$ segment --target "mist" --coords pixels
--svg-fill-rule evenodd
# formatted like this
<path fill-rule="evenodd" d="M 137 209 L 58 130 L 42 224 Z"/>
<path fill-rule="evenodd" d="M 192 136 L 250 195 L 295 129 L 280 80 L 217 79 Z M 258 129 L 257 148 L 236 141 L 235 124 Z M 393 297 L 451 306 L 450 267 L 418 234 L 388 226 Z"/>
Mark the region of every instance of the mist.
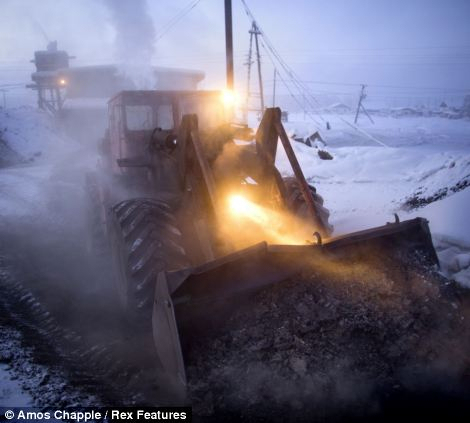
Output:
<path fill-rule="evenodd" d="M 155 85 L 154 76 L 151 70 L 152 60 L 155 53 L 155 31 L 153 19 L 148 13 L 146 0 L 141 0 L 129 2 L 118 2 L 111 0 L 103 0 L 109 11 L 110 17 L 110 22 L 115 32 L 114 41 L 114 57 L 120 67 L 120 71 L 125 75 L 131 77 L 138 89 L 149 89 Z"/>
<path fill-rule="evenodd" d="M 282 2 L 253 1 L 247 2 L 259 24 L 278 52 L 318 98 L 329 96 L 328 101 L 356 101 L 360 84 L 368 84 L 368 104 L 386 103 L 393 106 L 421 103 L 434 99 L 459 104 L 470 88 L 470 30 L 467 22 L 470 15 L 470 4 L 462 0 L 454 0 L 378 2 L 370 0 L 359 2 L 339 0 L 333 2 L 293 0 L 287 8 Z M 173 20 L 189 3 L 185 0 L 166 2 L 93 1 L 87 0 L 77 2 L 69 0 L 35 2 L 31 0 L 3 0 L 0 21 L 0 61 L 1 75 L 26 81 L 34 67 L 29 63 L 34 50 L 45 48 L 45 37 L 34 22 L 40 25 L 50 40 L 57 40 L 61 48 L 76 56 L 74 65 L 118 62 L 136 65 L 147 64 L 203 70 L 207 74 L 201 88 L 222 88 L 225 83 L 225 72 L 223 2 L 202 0 L 180 19 L 172 24 Z M 233 1 L 235 68 L 235 84 L 244 93 L 246 82 L 246 59 L 248 51 L 250 22 L 240 1 Z M 261 51 L 266 102 L 271 104 L 273 84 L 273 65 L 262 42 Z M 282 82 L 278 78 L 277 95 L 292 107 L 296 106 Z M 253 83 L 252 91 L 258 91 L 257 84 Z"/>
<path fill-rule="evenodd" d="M 46 353 L 37 355 L 46 372 L 64 368 L 63 383 L 51 388 L 61 402 L 36 394 L 38 405 L 82 406 L 108 404 L 125 406 L 174 404 L 164 372 L 161 352 L 170 339 L 178 356 L 178 377 L 188 375 L 185 405 L 192 403 L 195 416 L 247 413 L 255 417 L 260 405 L 264 420 L 274 421 L 286 412 L 292 420 L 310 408 L 316 419 L 352 412 L 379 412 L 384 397 L 447 390 L 468 398 L 468 362 L 470 347 L 470 234 L 466 213 L 470 199 L 470 3 L 466 0 L 361 0 L 294 0 L 287 2 L 260 0 L 232 0 L 236 99 L 252 93 L 242 124 L 256 130 L 261 121 L 256 53 L 251 68 L 251 85 L 247 85 L 247 58 L 253 17 L 262 31 L 259 41 L 265 107 L 281 106 L 283 112 L 274 129 L 288 133 L 273 157 L 261 148 L 276 142 L 260 131 L 257 143 L 239 141 L 215 116 L 222 114 L 221 93 L 214 93 L 212 105 L 197 104 L 193 90 L 223 89 L 226 85 L 224 2 L 212 0 L 0 0 L 0 278 L 0 313 L 33 344 L 38 333 Z M 53 40 L 71 56 L 70 70 L 59 69 L 53 81 L 65 102 L 43 104 L 41 95 L 27 86 L 36 67 L 30 60 Z M 170 105 L 168 93 L 117 93 L 121 90 L 190 90 Z M 159 318 L 162 289 L 172 337 L 161 335 Z M 175 119 L 197 111 L 199 127 L 186 133 Z M 65 385 L 81 387 L 90 399 L 62 399 Z M 29 307 L 42 307 L 60 331 L 27 311 Z M 20 357 L 5 358 L 0 348 L 0 403 L 3 364 Z M 424 245 L 419 250 L 414 233 L 406 227 L 423 233 Z M 202 335 L 206 322 L 221 327 Z M 357 100 L 362 88 L 366 94 L 363 110 Z M 41 371 L 36 386 L 49 386 Z M 402 246 L 401 237 L 414 243 L 409 251 Z M 285 152 L 289 141 L 296 160 Z M 216 208 L 206 207 L 207 192 Z M 197 163 L 205 154 L 209 167 Z"/>

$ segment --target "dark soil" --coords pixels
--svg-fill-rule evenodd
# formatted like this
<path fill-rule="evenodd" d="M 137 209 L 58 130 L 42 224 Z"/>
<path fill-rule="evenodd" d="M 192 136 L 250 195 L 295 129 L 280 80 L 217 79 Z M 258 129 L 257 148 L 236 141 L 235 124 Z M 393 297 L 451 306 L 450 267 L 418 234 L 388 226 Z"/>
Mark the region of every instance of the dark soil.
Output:
<path fill-rule="evenodd" d="M 390 257 L 372 257 L 359 263 L 342 261 L 317 263 L 297 278 L 276 284 L 247 299 L 235 313 L 222 323 L 220 332 L 193 342 L 185 357 L 189 384 L 189 396 L 195 415 L 206 421 L 312 421 L 393 417 L 419 413 L 420 417 L 441 412 L 449 418 L 464 412 L 470 395 L 470 295 L 434 271 L 411 260 L 412 264 Z M 44 258 L 30 237 L 27 245 L 17 249 L 24 252 L 24 256 L 14 256 L 0 262 L 0 300 L 1 324 L 12 326 L 23 334 L 22 346 L 43 369 L 32 383 L 43 387 L 36 390 L 38 403 L 45 406 L 61 401 L 66 405 L 96 402 L 111 405 L 169 405 L 168 390 L 158 368 L 151 339 L 139 339 L 132 330 L 126 329 L 110 287 L 99 284 L 111 266 L 105 263 L 86 269 L 76 246 L 44 249 Z M 21 380 L 29 378 L 20 357 L 7 352 L 5 356 Z M 213 321 L 222 320 L 217 316 L 211 316 Z M 68 394 L 61 400 L 61 391 Z"/>
<path fill-rule="evenodd" d="M 425 414 L 442 411 L 449 415 L 463 413 L 470 390 L 470 310 L 468 296 L 436 273 L 422 268 L 415 270 L 414 266 L 397 266 L 391 258 L 388 263 L 330 263 L 304 274 L 301 278 L 277 284 L 255 296 L 227 322 L 222 333 L 210 340 L 203 340 L 192 348 L 188 355 L 188 379 L 196 414 L 205 415 L 209 421 L 231 420 L 236 421 L 316 421 L 347 418 L 387 418 L 406 405 L 406 415 L 417 411 L 423 417 L 422 400 L 427 401 Z"/>
<path fill-rule="evenodd" d="M 460 191 L 470 186 L 470 175 L 460 181 L 456 184 L 451 187 L 446 187 L 436 191 L 433 195 L 427 196 L 422 196 L 422 190 L 418 189 L 414 194 L 406 199 L 402 206 L 402 209 L 408 211 L 420 208 L 425 206 L 436 201 L 438 201 L 452 194 Z"/>

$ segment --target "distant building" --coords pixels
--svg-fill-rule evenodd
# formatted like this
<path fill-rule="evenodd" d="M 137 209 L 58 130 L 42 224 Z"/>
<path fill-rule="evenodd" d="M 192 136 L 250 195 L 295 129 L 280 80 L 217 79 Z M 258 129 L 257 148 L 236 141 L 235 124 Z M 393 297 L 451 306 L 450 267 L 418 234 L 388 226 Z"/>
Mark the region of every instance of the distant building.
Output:
<path fill-rule="evenodd" d="M 48 45 L 46 50 L 34 52 L 34 62 L 37 70 L 31 74 L 33 84 L 27 85 L 38 92 L 38 106 L 59 117 L 70 135 L 82 140 L 93 139 L 103 135 L 107 124 L 107 100 L 120 91 L 127 90 L 136 90 L 142 88 L 141 83 L 145 78 L 145 89 L 166 90 L 197 90 L 199 83 L 206 77 L 203 71 L 161 67 L 150 67 L 146 70 L 113 64 L 106 65 L 69 67 L 69 59 L 73 58 L 65 52 L 57 49 L 57 42 L 53 42 Z"/>
<path fill-rule="evenodd" d="M 107 65 L 70 67 L 69 60 L 74 58 L 65 51 L 57 49 L 57 41 L 49 42 L 46 50 L 42 50 L 34 52 L 34 58 L 31 62 L 35 64 L 37 70 L 30 75 L 33 83 L 27 86 L 38 91 L 38 103 L 39 107 L 53 112 L 61 109 L 66 99 L 85 98 L 110 98 L 118 92 L 124 90 L 133 90 L 141 88 L 136 80 L 135 76 L 142 77 L 143 69 L 111 64 Z M 145 89 L 174 90 L 196 90 L 199 82 L 203 80 L 205 76 L 203 71 L 151 66 L 146 72 L 147 83 Z"/>
<path fill-rule="evenodd" d="M 107 126 L 107 100 L 119 92 L 125 90 L 135 90 L 140 88 L 138 78 L 146 77 L 146 89 L 167 90 L 197 90 L 199 82 L 204 79 L 205 74 L 200 71 L 159 67 L 150 68 L 147 75 L 142 75 L 141 73 L 133 74 L 131 69 L 121 67 L 117 65 L 102 65 L 100 66 L 93 66 L 71 67 L 59 70 L 56 75 L 65 84 L 65 99 L 58 114 L 69 133 L 75 137 L 85 142 L 90 138 L 95 139 L 102 136 Z M 87 126 L 87 131 L 83 132 L 83 125 Z"/>
<path fill-rule="evenodd" d="M 343 103 L 335 103 L 326 108 L 327 111 L 339 114 L 344 114 L 349 113 L 352 111 L 351 108 Z"/>
<path fill-rule="evenodd" d="M 390 112 L 393 117 L 418 116 L 422 116 L 423 112 L 420 110 L 415 109 L 410 107 L 401 107 L 397 108 L 392 108 Z"/>
<path fill-rule="evenodd" d="M 86 66 L 65 68 L 57 71 L 57 78 L 65 83 L 67 98 L 71 99 L 76 98 L 109 98 L 113 96 L 118 92 L 124 90 L 135 90 L 141 88 L 136 81 L 131 69 L 112 64 L 111 65 Z M 198 83 L 204 79 L 205 74 L 200 71 L 172 68 L 157 67 L 150 67 L 147 77 L 148 81 L 147 89 L 168 90 L 196 90 L 198 87 Z M 137 77 L 142 77 L 142 74 L 138 74 Z"/>
<path fill-rule="evenodd" d="M 65 69 L 69 67 L 69 59 L 73 59 L 66 51 L 58 50 L 56 41 L 51 41 L 47 46 L 46 50 L 36 51 L 34 54 L 34 59 L 30 61 L 35 64 L 36 70 L 31 76 L 33 83 L 26 86 L 37 91 L 38 97 L 38 107 L 47 111 L 54 113 L 61 109 L 64 99 L 63 86 L 62 81 L 58 77 L 57 73 L 59 69 Z"/>

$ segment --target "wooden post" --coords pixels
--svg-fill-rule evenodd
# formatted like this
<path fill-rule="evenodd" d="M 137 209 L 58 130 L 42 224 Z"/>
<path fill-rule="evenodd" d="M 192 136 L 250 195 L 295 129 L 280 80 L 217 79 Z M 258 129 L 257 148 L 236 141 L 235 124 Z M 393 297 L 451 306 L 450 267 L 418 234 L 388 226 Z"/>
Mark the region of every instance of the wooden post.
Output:
<path fill-rule="evenodd" d="M 253 29 L 255 37 L 255 42 L 257 58 L 258 77 L 259 81 L 260 99 L 261 114 L 265 113 L 264 112 L 264 99 L 263 86 L 261 68 L 261 59 L 260 55 L 258 37 L 261 33 L 257 27 L 255 22 L 253 22 Z"/>
<path fill-rule="evenodd" d="M 246 94 L 245 104 L 244 117 L 245 122 L 248 122 L 248 111 L 250 103 L 250 98 L 251 76 L 251 66 L 253 62 L 252 61 L 252 53 L 253 35 L 252 31 L 249 31 L 250 35 L 250 43 L 249 48 L 248 59 L 246 65 L 248 66 L 247 73 Z"/>
<path fill-rule="evenodd" d="M 233 90 L 234 86 L 234 74 L 233 51 L 233 42 L 232 19 L 232 0 L 225 0 L 225 30 L 226 52 L 226 67 L 227 89 Z"/>
<path fill-rule="evenodd" d="M 307 206 L 308 211 L 312 219 L 314 224 L 318 229 L 322 236 L 325 235 L 324 227 L 321 220 L 314 203 L 311 192 L 302 170 L 293 150 L 288 137 L 282 124 L 280 118 L 281 112 L 279 108 L 275 108 L 278 112 L 278 119 L 275 120 L 274 125 L 278 135 L 284 148 L 295 175 L 300 184 L 300 188 Z"/>

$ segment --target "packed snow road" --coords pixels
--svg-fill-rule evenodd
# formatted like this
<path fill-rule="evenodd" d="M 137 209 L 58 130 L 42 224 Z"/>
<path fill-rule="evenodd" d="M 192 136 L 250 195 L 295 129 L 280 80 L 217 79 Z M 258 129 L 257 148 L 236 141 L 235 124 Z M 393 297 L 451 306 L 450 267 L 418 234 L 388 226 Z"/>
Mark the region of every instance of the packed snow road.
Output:
<path fill-rule="evenodd" d="M 136 404 L 147 405 L 168 404 L 170 400 L 157 381 L 163 381 L 153 353 L 153 342 L 150 334 L 137 332 L 128 325 L 119 311 L 107 271 L 110 263 L 84 261 L 73 244 L 62 243 L 54 246 L 54 237 L 49 235 L 48 242 L 28 243 L 3 234 L 2 239 L 7 241 L 9 252 L 3 250 L 0 254 L 0 324 L 2 341 L 0 351 L 0 362 L 8 366 L 2 370 L 9 380 L 16 380 L 17 393 L 24 392 L 16 397 L 5 394 L 2 405 L 16 406 L 17 400 L 41 407 L 51 405 L 65 407 L 113 405 L 131 406 Z"/>
<path fill-rule="evenodd" d="M 55 128 L 48 117 L 31 109 L 21 109 L 7 120 L 8 128 L 2 135 L 19 143 L 12 142 L 20 152 L 21 161 L 0 170 L 0 238 L 0 283 L 2 303 L 2 345 L 6 348 L 16 336 L 19 340 L 9 349 L 3 349 L 0 362 L 7 363 L 7 367 L 0 369 L 5 379 L 18 381 L 15 386 L 26 392 L 23 396 L 13 397 L 6 392 L 2 404 L 13 406 L 23 401 L 40 406 L 55 404 L 72 405 L 120 405 L 169 403 L 155 381 L 161 380 L 154 357 L 151 337 L 133 333 L 121 315 L 110 275 L 111 265 L 106 259 L 90 257 L 86 252 L 85 213 L 83 184 L 85 171 L 94 166 L 96 159 L 93 147 L 78 144 Z M 47 395 L 42 389 L 32 390 L 29 380 L 51 390 Z M 54 384 L 48 370 L 57 373 L 58 382 Z M 46 374 L 45 379 L 31 377 L 42 373 Z"/>

